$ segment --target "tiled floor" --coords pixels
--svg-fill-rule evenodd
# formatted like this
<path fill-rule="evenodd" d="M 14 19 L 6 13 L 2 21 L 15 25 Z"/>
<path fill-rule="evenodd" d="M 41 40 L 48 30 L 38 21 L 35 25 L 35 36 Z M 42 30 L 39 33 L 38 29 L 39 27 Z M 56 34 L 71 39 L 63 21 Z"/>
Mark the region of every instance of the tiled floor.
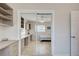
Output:
<path fill-rule="evenodd" d="M 44 42 L 36 41 L 32 41 L 28 44 L 29 45 L 25 47 L 22 53 L 22 56 L 51 56 L 51 42 Z"/>

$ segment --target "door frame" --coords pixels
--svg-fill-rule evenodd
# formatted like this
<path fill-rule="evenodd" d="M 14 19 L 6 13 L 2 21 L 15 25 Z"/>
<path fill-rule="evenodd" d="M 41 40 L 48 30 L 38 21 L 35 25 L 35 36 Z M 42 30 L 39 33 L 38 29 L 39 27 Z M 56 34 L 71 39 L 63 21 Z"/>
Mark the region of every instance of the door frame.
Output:
<path fill-rule="evenodd" d="M 52 13 L 53 14 L 51 18 L 52 18 L 52 19 L 51 23 L 52 21 L 51 26 L 51 45 L 52 57 L 54 53 L 54 48 L 55 44 L 54 46 L 55 42 L 55 10 L 18 10 L 17 12 L 18 18 L 18 22 L 19 20 L 18 25 L 20 30 L 21 21 L 20 18 L 21 17 L 21 13 L 40 13 L 38 12 L 45 13 Z M 21 56 L 21 31 L 19 30 L 19 35 L 18 33 L 19 37 L 19 40 L 18 47 L 19 45 L 18 50 L 18 55 Z"/>
<path fill-rule="evenodd" d="M 72 20 L 72 15 L 73 15 L 73 13 L 79 13 L 79 11 L 76 10 L 71 11 L 71 13 L 70 13 L 70 56 L 74 56 L 72 55 L 72 40 L 77 40 L 75 38 L 73 38 L 74 35 L 72 34 L 72 25 L 73 24 L 72 21 L 74 21 Z M 75 55 L 74 55 L 75 56 Z M 77 55 L 76 56 L 77 56 Z"/>

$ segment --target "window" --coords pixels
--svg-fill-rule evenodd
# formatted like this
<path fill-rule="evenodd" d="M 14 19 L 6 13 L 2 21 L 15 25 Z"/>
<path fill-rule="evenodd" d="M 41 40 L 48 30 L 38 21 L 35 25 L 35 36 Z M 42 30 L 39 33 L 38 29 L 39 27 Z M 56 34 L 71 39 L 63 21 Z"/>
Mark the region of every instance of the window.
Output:
<path fill-rule="evenodd" d="M 36 31 L 39 32 L 45 32 L 45 25 L 36 25 Z"/>

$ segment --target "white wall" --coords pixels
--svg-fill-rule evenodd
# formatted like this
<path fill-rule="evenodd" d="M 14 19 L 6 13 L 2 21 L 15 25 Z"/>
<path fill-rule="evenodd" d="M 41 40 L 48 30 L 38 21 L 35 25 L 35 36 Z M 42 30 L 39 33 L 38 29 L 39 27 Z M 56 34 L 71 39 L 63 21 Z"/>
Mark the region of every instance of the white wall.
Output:
<path fill-rule="evenodd" d="M 4 27 L 0 26 L 0 42 L 1 40 L 2 39 L 4 35 L 3 34 L 3 29 L 2 28 Z"/>
<path fill-rule="evenodd" d="M 79 4 L 42 4 L 38 3 L 40 4 L 11 4 L 9 5 L 13 6 L 18 10 L 23 10 L 21 9 L 30 10 L 55 10 L 56 13 L 55 18 L 55 38 L 54 42 L 55 40 L 54 45 L 56 45 L 52 48 L 54 48 L 54 53 L 53 51 L 54 54 L 52 55 L 70 55 L 70 22 L 69 24 L 70 16 L 69 15 L 72 10 L 79 10 Z"/>

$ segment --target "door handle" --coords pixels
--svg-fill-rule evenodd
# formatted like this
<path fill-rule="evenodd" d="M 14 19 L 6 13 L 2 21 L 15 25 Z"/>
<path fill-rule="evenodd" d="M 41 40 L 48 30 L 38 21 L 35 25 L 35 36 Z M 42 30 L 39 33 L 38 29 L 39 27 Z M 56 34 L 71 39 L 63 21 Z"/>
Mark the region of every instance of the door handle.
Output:
<path fill-rule="evenodd" d="M 71 38 L 77 38 L 75 36 L 71 36 Z"/>

